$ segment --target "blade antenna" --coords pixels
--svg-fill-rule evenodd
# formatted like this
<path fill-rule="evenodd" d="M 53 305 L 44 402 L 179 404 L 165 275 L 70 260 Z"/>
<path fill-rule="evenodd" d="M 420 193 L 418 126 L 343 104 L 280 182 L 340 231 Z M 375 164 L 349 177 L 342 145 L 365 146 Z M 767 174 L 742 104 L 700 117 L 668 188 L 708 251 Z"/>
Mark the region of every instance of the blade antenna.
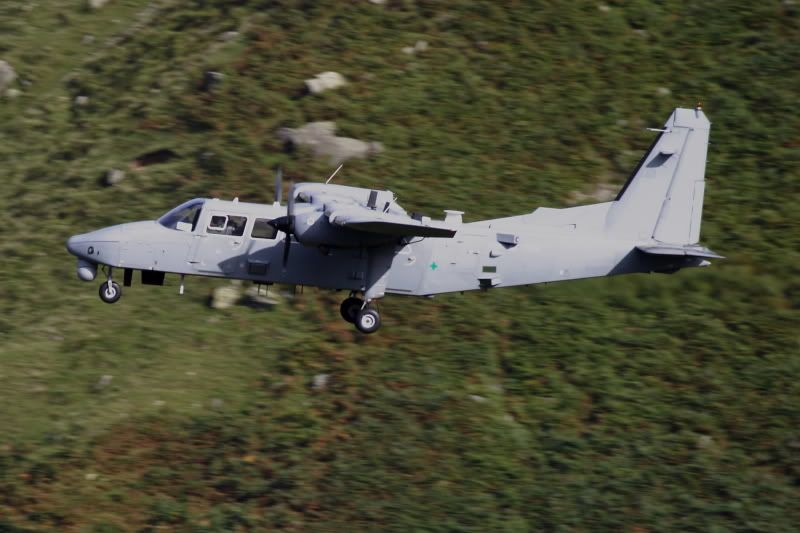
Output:
<path fill-rule="evenodd" d="M 330 182 L 343 166 L 343 163 L 339 165 L 339 166 L 331 175 L 326 181 L 325 184 L 329 184 Z"/>
<path fill-rule="evenodd" d="M 275 182 L 275 203 L 280 204 L 282 197 L 282 183 L 283 175 L 282 166 L 278 166 L 276 171 Z"/>

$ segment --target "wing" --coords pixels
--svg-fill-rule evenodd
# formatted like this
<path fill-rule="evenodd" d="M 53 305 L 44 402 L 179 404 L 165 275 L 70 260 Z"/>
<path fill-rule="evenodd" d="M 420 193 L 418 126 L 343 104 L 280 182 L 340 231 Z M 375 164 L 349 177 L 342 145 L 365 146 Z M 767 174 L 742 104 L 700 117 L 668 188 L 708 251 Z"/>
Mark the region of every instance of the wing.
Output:
<path fill-rule="evenodd" d="M 359 207 L 335 211 L 329 215 L 329 221 L 335 225 L 355 230 L 385 235 L 451 238 L 455 235 L 456 230 L 445 226 L 442 222 L 426 220 L 418 220 L 405 215 L 386 213 Z"/>
<path fill-rule="evenodd" d="M 682 256 L 717 259 L 724 259 L 724 257 L 706 248 L 699 245 L 670 245 L 645 245 L 635 247 L 642 252 L 653 255 Z"/>

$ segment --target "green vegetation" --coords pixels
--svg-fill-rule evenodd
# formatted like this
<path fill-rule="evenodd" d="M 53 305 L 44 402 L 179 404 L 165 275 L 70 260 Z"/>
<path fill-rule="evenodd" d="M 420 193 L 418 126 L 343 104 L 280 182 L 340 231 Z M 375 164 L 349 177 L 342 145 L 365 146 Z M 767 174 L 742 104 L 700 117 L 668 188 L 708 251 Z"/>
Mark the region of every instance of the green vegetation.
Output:
<path fill-rule="evenodd" d="M 389 0 L 383 7 L 367 1 L 237 0 L 115 0 L 94 11 L 82 0 L 0 2 L 0 54 L 18 73 L 16 98 L 0 97 L 0 406 L 0 531 L 257 530 L 608 531 L 794 531 L 800 521 L 800 271 L 800 228 L 795 210 L 800 200 L 800 6 L 792 2 L 533 2 Z M 700 99 L 713 123 L 702 241 L 729 258 L 709 269 L 447 296 L 433 300 L 387 298 L 382 332 L 365 339 L 338 318 L 339 295 L 309 290 L 268 312 L 243 306 L 216 312 L 206 305 L 208 292 L 223 281 L 189 279 L 187 296 L 178 297 L 174 279 L 164 288 L 131 288 L 113 308 L 99 302 L 95 285 L 78 282 L 63 243 L 69 235 L 122 221 L 153 218 L 193 195 L 271 201 L 273 168 L 280 163 L 294 180 L 319 180 L 333 169 L 303 151 L 287 155 L 274 132 L 315 120 L 336 120 L 340 134 L 385 143 L 384 154 L 348 163 L 336 180 L 393 189 L 404 206 L 434 214 L 447 207 L 465 208 L 468 221 L 528 211 L 539 205 L 567 206 L 574 191 L 590 192 L 600 183 L 620 184 L 650 141 L 646 126 L 660 126 L 674 106 L 691 106 Z M 346 88 L 302 97 L 303 79 L 329 69 L 346 76 Z M 129 164 L 143 153 L 171 149 L 179 157 L 134 170 Z M 127 177 L 112 188 L 100 183 L 109 168 L 123 169 Z M 202 85 L 207 70 L 225 75 L 210 91 Z M 418 39 L 429 42 L 428 50 L 404 54 Z M 326 388 L 310 386 L 318 373 L 331 376 Z"/>

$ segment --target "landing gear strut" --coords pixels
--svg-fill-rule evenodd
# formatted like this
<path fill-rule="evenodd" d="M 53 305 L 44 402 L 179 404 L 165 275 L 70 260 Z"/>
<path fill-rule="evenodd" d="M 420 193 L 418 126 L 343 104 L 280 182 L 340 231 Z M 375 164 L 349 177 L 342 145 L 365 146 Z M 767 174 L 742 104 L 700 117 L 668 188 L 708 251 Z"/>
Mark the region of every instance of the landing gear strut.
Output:
<path fill-rule="evenodd" d="M 114 303 L 119 300 L 122 294 L 121 287 L 116 282 L 112 281 L 112 272 L 110 266 L 108 270 L 107 280 L 102 283 L 99 288 L 99 295 L 102 301 L 109 304 Z"/>
<path fill-rule="evenodd" d="M 363 300 L 353 295 L 343 301 L 340 307 L 340 312 L 343 319 L 348 322 L 354 324 L 357 329 L 363 333 L 368 334 L 375 332 L 380 328 L 381 322 L 381 318 L 379 312 L 373 305 L 369 304 L 365 305 Z"/>

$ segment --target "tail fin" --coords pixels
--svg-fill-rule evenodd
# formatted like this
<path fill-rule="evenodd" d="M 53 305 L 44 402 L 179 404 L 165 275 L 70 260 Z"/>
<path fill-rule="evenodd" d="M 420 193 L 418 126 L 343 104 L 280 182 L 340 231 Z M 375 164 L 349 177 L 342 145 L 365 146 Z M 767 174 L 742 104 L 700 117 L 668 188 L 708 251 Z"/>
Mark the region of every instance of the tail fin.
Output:
<path fill-rule="evenodd" d="M 710 123 L 700 107 L 696 109 L 675 109 L 658 136 L 637 166 L 610 208 L 606 222 L 607 229 L 612 235 L 639 240 L 656 240 L 660 242 L 675 244 L 693 244 L 699 241 L 705 182 L 704 178 Z"/>

